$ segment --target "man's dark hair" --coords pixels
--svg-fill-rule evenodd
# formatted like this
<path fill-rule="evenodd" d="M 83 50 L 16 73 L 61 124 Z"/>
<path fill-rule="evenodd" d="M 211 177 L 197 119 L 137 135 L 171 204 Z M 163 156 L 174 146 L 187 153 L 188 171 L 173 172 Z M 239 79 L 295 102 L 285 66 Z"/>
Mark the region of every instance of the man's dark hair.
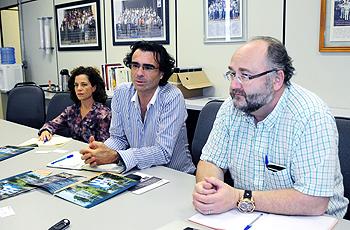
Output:
<path fill-rule="evenodd" d="M 105 85 L 97 69 L 92 67 L 87 67 L 79 66 L 71 71 L 71 75 L 68 81 L 68 87 L 70 91 L 70 96 L 74 103 L 80 105 L 81 103 L 79 99 L 77 98 L 74 85 L 76 76 L 83 74 L 87 75 L 89 81 L 93 87 L 96 86 L 96 90 L 94 91 L 92 95 L 95 102 L 99 102 L 105 104 L 105 103 L 107 99 L 107 95 L 105 89 Z"/>
<path fill-rule="evenodd" d="M 132 62 L 132 57 L 135 51 L 139 49 L 142 51 L 147 52 L 152 52 L 154 56 L 156 61 L 159 65 L 159 69 L 162 73 L 163 71 L 163 76 L 160 80 L 159 85 L 162 86 L 166 85 L 168 80 L 172 74 L 175 62 L 174 58 L 171 57 L 163 46 L 153 42 L 143 41 L 139 41 L 130 46 L 131 51 L 126 56 L 123 60 L 124 64 L 129 67 L 130 67 L 130 63 Z"/>
<path fill-rule="evenodd" d="M 284 82 L 286 85 L 290 85 L 290 80 L 294 74 L 295 69 L 292 65 L 292 60 L 290 56 L 289 56 L 285 47 L 280 41 L 274 38 L 267 36 L 258 36 L 253 38 L 249 41 L 254 41 L 261 40 L 267 42 L 268 44 L 267 54 L 268 62 L 271 68 L 274 68 L 283 70 L 285 75 Z"/>

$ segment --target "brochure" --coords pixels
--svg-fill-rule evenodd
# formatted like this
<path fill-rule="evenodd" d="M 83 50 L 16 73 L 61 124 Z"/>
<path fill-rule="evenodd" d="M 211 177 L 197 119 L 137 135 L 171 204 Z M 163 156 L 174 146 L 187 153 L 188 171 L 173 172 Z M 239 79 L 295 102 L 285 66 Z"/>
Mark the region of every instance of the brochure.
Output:
<path fill-rule="evenodd" d="M 121 165 L 118 165 L 114 163 L 111 164 L 99 165 L 95 167 L 91 167 L 90 165 L 84 163 L 84 162 L 81 158 L 81 154 L 77 151 L 75 151 L 63 156 L 48 164 L 47 163 L 47 167 L 60 168 L 79 170 L 85 170 L 101 172 L 107 172 L 122 173 L 125 169 L 125 167 Z"/>
<path fill-rule="evenodd" d="M 139 181 L 132 179 L 128 178 L 121 175 L 105 172 L 84 181 L 76 183 L 63 189 L 54 194 L 61 198 L 83 207 L 88 208 L 92 207 L 136 185 Z"/>
<path fill-rule="evenodd" d="M 169 182 L 169 180 L 164 179 L 146 174 L 138 172 L 136 172 L 132 174 L 128 174 L 127 177 L 130 177 L 130 175 L 136 175 L 141 177 L 140 182 L 135 186 L 129 189 L 131 192 L 138 195 L 146 192 L 161 186 Z"/>
<path fill-rule="evenodd" d="M 23 147 L 11 146 L 7 145 L 7 146 L 0 147 L 0 161 L 10 158 L 23 153 L 29 151 L 33 149 L 32 147 Z"/>
<path fill-rule="evenodd" d="M 22 193 L 35 189 L 36 188 L 28 184 L 44 177 L 44 175 L 39 174 L 32 171 L 28 171 L 11 177 L 0 180 L 0 200 L 15 196 Z"/>
<path fill-rule="evenodd" d="M 68 186 L 84 179 L 86 179 L 87 178 L 83 176 L 79 176 L 63 172 L 58 174 L 45 177 L 28 183 L 29 185 L 41 188 L 53 194 L 58 191 Z"/>

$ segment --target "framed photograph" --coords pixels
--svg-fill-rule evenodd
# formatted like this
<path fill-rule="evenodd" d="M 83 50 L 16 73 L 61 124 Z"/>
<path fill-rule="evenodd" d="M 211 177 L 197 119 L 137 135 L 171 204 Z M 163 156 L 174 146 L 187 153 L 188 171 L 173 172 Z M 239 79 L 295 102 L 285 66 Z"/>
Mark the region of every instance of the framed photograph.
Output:
<path fill-rule="evenodd" d="M 247 32 L 246 25 L 246 1 L 240 0 L 204 0 L 204 43 L 221 42 L 238 42 L 245 41 Z"/>
<path fill-rule="evenodd" d="M 140 40 L 153 41 L 162 44 L 169 44 L 169 0 L 112 0 L 112 15 L 113 37 L 113 45 L 129 45 Z"/>
<path fill-rule="evenodd" d="M 350 0 L 321 0 L 320 28 L 319 45 L 319 52 L 350 52 Z"/>
<path fill-rule="evenodd" d="M 100 17 L 100 0 L 87 0 L 85 1 L 81 1 L 58 5 L 55 6 L 58 49 L 58 50 L 62 51 L 85 50 L 101 50 L 101 40 Z"/>

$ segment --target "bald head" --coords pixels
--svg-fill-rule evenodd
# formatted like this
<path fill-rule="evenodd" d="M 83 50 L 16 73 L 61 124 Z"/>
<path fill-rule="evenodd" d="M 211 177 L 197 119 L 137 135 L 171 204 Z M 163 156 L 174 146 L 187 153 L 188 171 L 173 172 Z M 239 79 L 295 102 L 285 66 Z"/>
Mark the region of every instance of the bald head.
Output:
<path fill-rule="evenodd" d="M 253 38 L 244 45 L 237 50 L 231 60 L 231 64 L 235 57 L 243 59 L 247 62 L 251 62 L 250 65 L 258 67 L 262 65 L 270 69 L 274 68 L 283 70 L 285 77 L 284 82 L 287 86 L 290 82 L 290 80 L 294 73 L 294 68 L 292 65 L 292 60 L 289 56 L 283 44 L 278 40 L 274 38 L 266 36 L 259 36 Z"/>

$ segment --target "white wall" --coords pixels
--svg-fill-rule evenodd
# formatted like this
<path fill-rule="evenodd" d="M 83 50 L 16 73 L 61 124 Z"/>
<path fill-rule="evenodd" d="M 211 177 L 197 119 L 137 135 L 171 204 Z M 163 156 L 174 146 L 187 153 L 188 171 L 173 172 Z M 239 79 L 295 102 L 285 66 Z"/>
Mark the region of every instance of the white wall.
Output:
<path fill-rule="evenodd" d="M 316 93 L 333 109 L 335 115 L 350 116 L 350 103 L 347 99 L 348 86 L 350 82 L 348 67 L 350 60 L 349 53 L 319 53 L 318 48 L 320 1 L 293 0 L 287 2 L 286 45 L 297 71 L 294 81 Z M 213 82 L 214 87 L 205 91 L 205 95 L 226 97 L 228 93 L 228 84 L 221 75 L 226 71 L 232 53 L 243 43 L 204 44 L 203 39 L 204 35 L 203 14 L 204 0 L 177 0 L 177 20 L 175 17 L 175 0 L 170 0 L 170 44 L 165 46 L 174 57 L 178 57 L 177 62 L 180 67 L 193 66 L 202 66 L 209 78 Z M 39 0 L 32 2 L 24 3 L 26 49 L 29 66 L 28 72 L 32 79 L 40 83 L 45 83 L 50 79 L 56 78 L 60 69 L 65 68 L 70 69 L 78 65 L 90 65 L 99 66 L 106 62 L 110 63 L 121 62 L 125 55 L 129 50 L 129 46 L 113 46 L 112 37 L 111 0 L 100 0 L 101 10 L 102 51 L 63 51 L 57 53 L 57 60 L 54 54 L 50 61 L 40 55 L 38 48 L 38 26 L 37 17 L 46 16 L 54 16 L 54 5 L 70 2 L 73 0 Z M 270 35 L 282 40 L 283 6 L 283 1 L 279 0 L 262 1 L 258 0 L 248 0 L 247 5 L 247 20 L 248 38 L 257 35 Z M 175 29 L 175 19 L 178 23 L 177 36 Z M 54 30 L 52 37 L 56 41 L 56 35 Z M 105 26 L 103 14 L 105 14 Z"/>
<path fill-rule="evenodd" d="M 294 1 L 287 1 L 287 5 L 286 46 L 290 55 L 294 60 L 294 65 L 297 71 L 297 75 L 293 77 L 295 82 L 314 92 L 322 98 L 332 109 L 335 115 L 344 116 L 350 116 L 350 102 L 349 98 L 350 74 L 349 70 L 350 58 L 349 53 L 322 53 L 318 52 L 319 38 L 320 12 L 320 1 L 292 0 Z"/>
<path fill-rule="evenodd" d="M 223 75 L 227 70 L 228 65 L 232 55 L 237 48 L 243 44 L 242 42 L 236 43 L 226 43 L 204 44 L 204 21 L 203 23 L 204 8 L 202 0 L 178 0 L 178 66 L 202 66 L 212 84 L 215 86 L 205 91 L 205 95 L 213 96 L 228 97 L 228 92 L 229 82 L 224 79 Z M 247 4 L 247 38 L 256 35 L 269 35 L 281 39 L 282 37 L 282 1 L 278 0 L 260 1 L 262 0 L 249 0 Z M 268 9 L 268 11 L 261 9 Z"/>

